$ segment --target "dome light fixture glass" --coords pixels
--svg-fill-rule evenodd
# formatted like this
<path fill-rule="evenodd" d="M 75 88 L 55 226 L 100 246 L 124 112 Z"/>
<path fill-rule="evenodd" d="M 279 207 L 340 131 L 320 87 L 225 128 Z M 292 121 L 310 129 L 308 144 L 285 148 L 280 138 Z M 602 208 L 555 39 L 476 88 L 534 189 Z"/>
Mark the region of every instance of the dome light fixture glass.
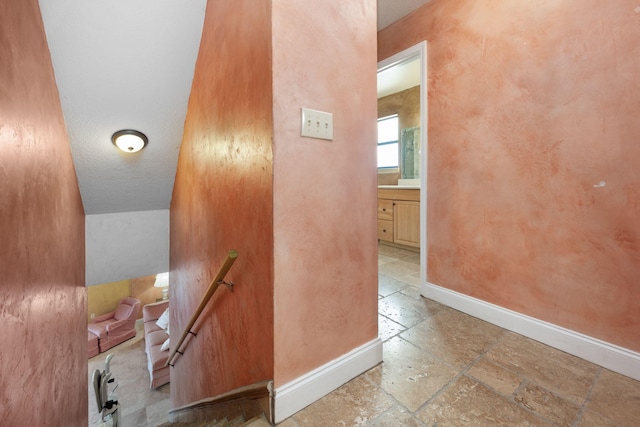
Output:
<path fill-rule="evenodd" d="M 128 153 L 134 153 L 143 149 L 148 144 L 148 138 L 142 133 L 136 130 L 127 129 L 115 132 L 111 138 L 114 145 L 122 151 Z"/>

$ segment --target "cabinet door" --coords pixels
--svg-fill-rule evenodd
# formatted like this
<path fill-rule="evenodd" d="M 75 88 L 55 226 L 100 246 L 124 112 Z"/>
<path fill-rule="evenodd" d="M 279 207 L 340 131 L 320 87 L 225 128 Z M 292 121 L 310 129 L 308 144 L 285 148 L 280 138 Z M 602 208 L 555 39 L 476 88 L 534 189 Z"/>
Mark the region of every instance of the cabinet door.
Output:
<path fill-rule="evenodd" d="M 400 244 L 415 247 L 420 247 L 420 203 L 415 201 L 394 201 L 394 242 Z"/>

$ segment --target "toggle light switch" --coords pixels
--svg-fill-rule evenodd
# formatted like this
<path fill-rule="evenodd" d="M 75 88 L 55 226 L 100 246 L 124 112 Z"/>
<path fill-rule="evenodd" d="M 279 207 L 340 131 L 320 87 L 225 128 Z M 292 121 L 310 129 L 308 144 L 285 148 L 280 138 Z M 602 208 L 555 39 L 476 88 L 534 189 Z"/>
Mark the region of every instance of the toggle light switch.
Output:
<path fill-rule="evenodd" d="M 331 113 L 324 112 L 301 107 L 301 136 L 330 140 L 333 140 L 333 118 Z"/>

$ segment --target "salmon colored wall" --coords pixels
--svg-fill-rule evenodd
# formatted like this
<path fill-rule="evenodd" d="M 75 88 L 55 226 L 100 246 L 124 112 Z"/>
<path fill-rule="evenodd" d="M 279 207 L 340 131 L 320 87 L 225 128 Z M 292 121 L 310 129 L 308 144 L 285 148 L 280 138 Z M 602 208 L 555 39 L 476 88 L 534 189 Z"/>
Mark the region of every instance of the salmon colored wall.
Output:
<path fill-rule="evenodd" d="M 0 129 L 0 319 L 2 349 L 0 359 L 0 424 L 8 426 L 85 425 L 87 420 L 86 297 L 84 282 L 84 214 L 53 71 L 37 0 L 0 1 Z"/>
<path fill-rule="evenodd" d="M 483 2 L 458 0 L 433 0 L 409 17 L 378 33 L 378 59 L 383 59 L 424 39 L 428 42 L 429 153 L 428 158 L 428 281 L 436 284 L 640 352 L 640 167 L 640 91 L 637 83 L 640 72 L 640 15 L 637 1 L 625 0 L 606 2 L 592 0 Z M 593 187 L 601 181 L 607 182 L 605 187 Z"/>
<path fill-rule="evenodd" d="M 376 338 L 377 334 L 377 292 L 376 157 L 375 148 L 376 132 L 376 4 L 374 0 L 329 0 L 310 4 L 300 0 L 282 0 L 273 3 L 274 185 L 274 240 L 275 386 L 280 386 Z M 332 141 L 300 137 L 300 107 L 306 107 L 333 113 L 334 137 Z"/>
<path fill-rule="evenodd" d="M 183 356 L 177 358 L 171 373 L 171 393 L 173 405 L 180 406 L 242 386 L 273 378 L 273 222 L 272 189 L 272 111 L 270 2 L 257 2 L 253 0 L 222 0 L 208 3 L 199 54 L 196 65 L 172 201 L 170 227 L 170 288 L 171 331 L 182 331 L 231 249 L 238 249 L 239 256 L 226 278 L 236 284 L 232 292 L 222 286 L 209 304 L 196 328 L 198 335 L 189 341 Z"/>

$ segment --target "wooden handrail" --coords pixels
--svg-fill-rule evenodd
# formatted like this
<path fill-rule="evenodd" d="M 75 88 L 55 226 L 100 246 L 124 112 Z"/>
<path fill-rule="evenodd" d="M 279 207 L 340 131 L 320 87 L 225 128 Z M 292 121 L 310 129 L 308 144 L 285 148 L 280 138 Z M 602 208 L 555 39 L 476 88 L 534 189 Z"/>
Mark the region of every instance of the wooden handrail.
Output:
<path fill-rule="evenodd" d="M 174 348 L 165 364 L 165 366 L 171 365 L 171 362 L 176 353 L 178 353 L 188 334 L 191 333 L 195 335 L 191 330 L 191 329 L 198 319 L 204 308 L 220 285 L 224 283 L 223 279 L 232 266 L 238 256 L 238 252 L 235 250 L 231 250 L 228 255 L 223 265 L 216 276 L 211 282 L 207 291 L 202 298 L 198 307 L 192 316 L 187 326 L 184 330 L 180 338 L 176 347 Z"/>

